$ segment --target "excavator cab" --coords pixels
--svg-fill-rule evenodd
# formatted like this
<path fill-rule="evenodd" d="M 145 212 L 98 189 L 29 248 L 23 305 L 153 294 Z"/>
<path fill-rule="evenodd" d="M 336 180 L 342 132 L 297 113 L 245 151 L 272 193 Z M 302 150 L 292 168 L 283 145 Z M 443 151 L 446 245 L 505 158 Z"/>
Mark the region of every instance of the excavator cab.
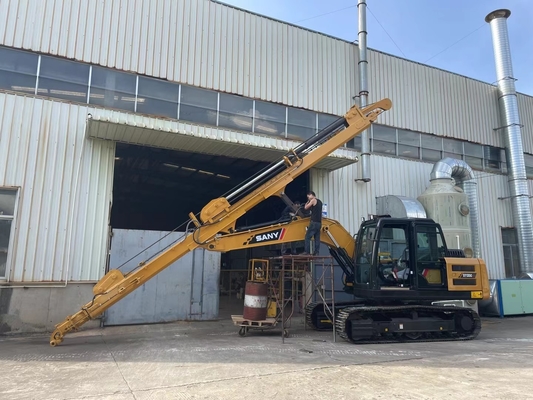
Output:
<path fill-rule="evenodd" d="M 486 270 L 484 265 L 479 265 L 478 259 L 466 259 L 463 253 L 456 250 L 448 251 L 441 225 L 430 219 L 377 217 L 363 222 L 359 231 L 355 257 L 352 290 L 357 297 L 375 300 L 415 300 L 470 299 L 484 296 L 474 292 L 484 291 Z M 469 281 L 460 282 L 462 277 L 468 277 Z M 455 257 L 451 258 L 452 253 Z"/>

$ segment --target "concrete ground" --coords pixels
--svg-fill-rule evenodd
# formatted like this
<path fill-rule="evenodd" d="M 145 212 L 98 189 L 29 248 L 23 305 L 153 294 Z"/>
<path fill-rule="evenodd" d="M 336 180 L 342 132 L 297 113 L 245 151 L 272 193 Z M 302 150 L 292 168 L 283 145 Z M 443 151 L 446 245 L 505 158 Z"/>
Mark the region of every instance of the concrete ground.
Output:
<path fill-rule="evenodd" d="M 290 337 L 282 344 L 280 331 L 252 332 L 244 338 L 237 335 L 238 329 L 227 319 L 212 322 L 176 323 L 159 325 L 116 327 L 84 331 L 68 335 L 60 346 L 52 349 L 48 343 L 48 336 L 0 337 L 0 399 L 104 399 L 108 400 L 145 399 L 372 399 L 533 399 L 533 316 L 503 319 L 484 319 L 481 333 L 475 341 L 382 345 L 353 345 L 339 339 L 334 344 L 332 334 L 304 330 L 301 318 L 293 320 Z"/>

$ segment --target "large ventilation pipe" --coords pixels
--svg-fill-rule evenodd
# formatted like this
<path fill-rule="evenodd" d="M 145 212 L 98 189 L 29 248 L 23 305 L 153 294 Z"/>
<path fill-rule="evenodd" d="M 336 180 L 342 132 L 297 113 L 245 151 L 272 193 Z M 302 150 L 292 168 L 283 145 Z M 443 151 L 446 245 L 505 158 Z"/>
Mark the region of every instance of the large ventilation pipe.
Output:
<path fill-rule="evenodd" d="M 367 106 L 368 102 L 368 89 L 367 68 L 368 64 L 367 55 L 367 42 L 366 19 L 366 0 L 358 0 L 358 23 L 359 27 L 358 36 L 359 64 L 358 63 L 359 77 L 359 99 L 361 108 Z M 362 146 L 361 157 L 361 180 L 364 182 L 370 182 L 370 153 L 369 130 L 366 130 L 361 133 Z"/>
<path fill-rule="evenodd" d="M 479 233 L 480 229 L 479 224 L 479 210 L 477 190 L 477 181 L 471 167 L 464 161 L 448 157 L 441 160 L 435 164 L 430 175 L 430 181 L 441 179 L 454 179 L 457 186 L 461 188 L 468 197 L 472 245 L 473 257 L 477 258 L 481 258 L 480 240 Z"/>
<path fill-rule="evenodd" d="M 521 273 L 533 273 L 533 229 L 523 149 L 516 91 L 514 82 L 509 41 L 507 29 L 507 19 L 511 14 L 510 10 L 502 9 L 494 11 L 486 16 L 485 21 L 490 24 L 492 35 L 497 78 L 498 93 L 501 119 L 505 142 L 509 184 L 514 222 L 517 232 L 521 265 Z"/>

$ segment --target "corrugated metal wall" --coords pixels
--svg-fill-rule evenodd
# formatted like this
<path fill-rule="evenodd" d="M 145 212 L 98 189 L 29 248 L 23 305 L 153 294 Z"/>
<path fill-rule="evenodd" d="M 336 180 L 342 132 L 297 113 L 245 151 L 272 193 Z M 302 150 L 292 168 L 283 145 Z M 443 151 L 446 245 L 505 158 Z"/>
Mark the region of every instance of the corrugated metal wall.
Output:
<path fill-rule="evenodd" d="M 112 2 L 79 0 L 3 0 L 0 4 L 0 44 L 33 50 L 194 85 L 333 114 L 343 115 L 353 102 L 352 97 L 357 94 L 357 47 L 352 44 L 207 0 L 116 0 Z M 369 58 L 370 101 L 389 96 L 393 101 L 393 109 L 381 119 L 391 126 L 464 139 L 501 147 L 501 135 L 492 130 L 500 125 L 496 92 L 494 86 L 370 50 Z M 519 96 L 527 152 L 533 152 L 533 97 Z"/>
<path fill-rule="evenodd" d="M 16 282 L 85 281 L 99 279 L 102 275 L 105 265 L 108 220 L 112 189 L 114 153 L 114 142 L 84 139 L 84 129 L 88 108 L 80 106 L 15 95 L 0 93 L 0 186 L 20 186 L 16 220 L 16 231 L 12 234 L 13 244 L 10 256 L 11 260 L 9 280 Z"/>
<path fill-rule="evenodd" d="M 34 50 L 189 84 L 337 114 L 342 114 L 349 108 L 357 80 L 353 72 L 357 64 L 356 47 L 344 41 L 333 39 L 207 0 L 120 0 L 110 1 L 58 0 L 54 1 L 30 0 L 5 0 L 0 3 L 0 44 Z"/>
<path fill-rule="evenodd" d="M 522 138 L 524 145 L 524 151 L 529 153 L 533 153 L 533 97 L 521 94 L 517 95 L 518 100 L 518 104 L 520 116 L 520 121 L 522 125 Z M 533 193 L 530 189 L 530 193 Z"/>
<path fill-rule="evenodd" d="M 373 174 L 371 183 L 366 184 L 354 181 L 360 176 L 359 169 L 361 165 L 357 164 L 331 172 L 320 170 L 311 170 L 311 188 L 323 202 L 328 204 L 328 213 L 329 217 L 339 221 L 353 234 L 357 233 L 362 218 L 376 212 L 376 198 L 387 195 L 400 195 L 415 198 L 422 194 L 429 185 L 429 177 L 433 164 L 379 156 L 371 156 L 371 165 Z M 507 176 L 484 173 L 475 171 L 478 178 L 478 193 L 480 200 L 482 258 L 486 260 L 491 278 L 505 278 L 502 244 L 500 228 L 513 226 L 509 200 L 497 200 L 509 196 L 507 180 Z"/>

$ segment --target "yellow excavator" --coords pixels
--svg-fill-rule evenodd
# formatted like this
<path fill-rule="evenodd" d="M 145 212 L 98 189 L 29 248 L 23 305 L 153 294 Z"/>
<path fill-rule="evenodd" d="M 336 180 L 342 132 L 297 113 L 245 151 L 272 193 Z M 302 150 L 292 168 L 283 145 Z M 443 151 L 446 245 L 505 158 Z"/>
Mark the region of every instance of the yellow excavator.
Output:
<path fill-rule="evenodd" d="M 322 223 L 321 242 L 327 245 L 344 274 L 345 289 L 355 297 L 353 301 L 335 305 L 335 323 L 340 336 L 351 342 L 385 342 L 401 340 L 462 340 L 474 338 L 482 327 L 476 312 L 468 308 L 433 306 L 430 301 L 448 299 L 485 299 L 489 297 L 489 285 L 485 263 L 480 259 L 467 259 L 459 251 L 447 250 L 440 225 L 429 219 L 397 219 L 384 217 L 367 221 L 362 224 L 356 240 L 336 221 L 325 218 Z M 90 320 L 97 318 L 113 305 L 141 286 L 181 257 L 197 248 L 221 252 L 276 243 L 286 243 L 303 240 L 309 221 L 284 193 L 286 186 L 296 178 L 369 127 L 381 113 L 390 109 L 392 105 L 388 98 L 362 108 L 354 106 L 341 118 L 285 154 L 280 161 L 273 163 L 244 182 L 229 194 L 211 201 L 196 215 L 190 212 L 187 230 L 182 239 L 148 261 L 138 265 L 136 269 L 126 274 L 117 269 L 109 271 L 93 288 L 93 298 L 76 313 L 57 325 L 50 338 L 50 346 L 56 346 L 62 342 L 66 334 L 77 329 Z M 294 210 L 295 217 L 261 226 L 236 229 L 236 221 L 259 203 L 272 196 L 278 196 Z M 326 307 L 315 304 L 308 306 L 306 315 L 307 323 L 315 329 L 332 328 L 333 317 L 321 314 Z M 393 241 L 405 247 L 398 257 L 380 257 Z"/>

